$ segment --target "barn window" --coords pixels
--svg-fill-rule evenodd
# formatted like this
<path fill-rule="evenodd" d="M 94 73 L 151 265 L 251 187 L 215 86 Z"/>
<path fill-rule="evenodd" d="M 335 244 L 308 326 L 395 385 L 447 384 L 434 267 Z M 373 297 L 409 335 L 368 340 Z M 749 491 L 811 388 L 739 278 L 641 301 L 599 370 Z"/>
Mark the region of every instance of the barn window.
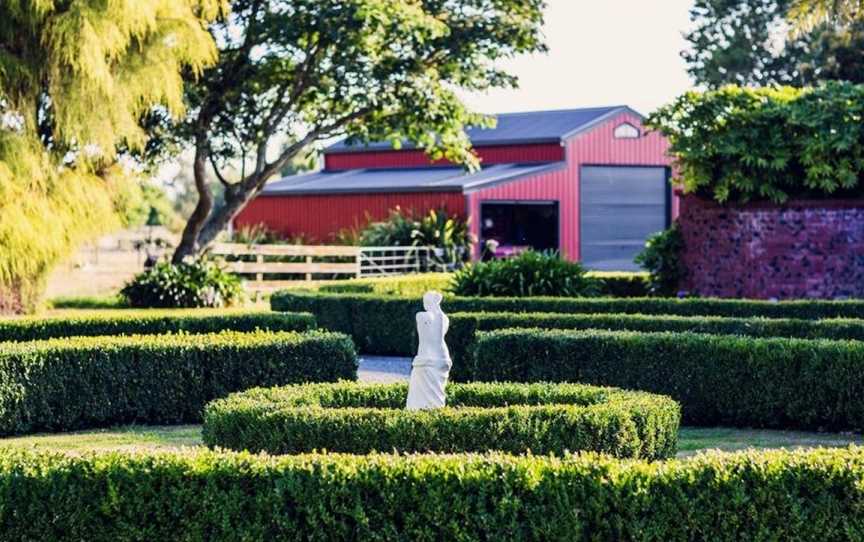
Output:
<path fill-rule="evenodd" d="M 629 123 L 622 123 L 615 128 L 614 133 L 614 137 L 617 139 L 634 139 L 640 137 L 640 133 L 638 128 Z"/>

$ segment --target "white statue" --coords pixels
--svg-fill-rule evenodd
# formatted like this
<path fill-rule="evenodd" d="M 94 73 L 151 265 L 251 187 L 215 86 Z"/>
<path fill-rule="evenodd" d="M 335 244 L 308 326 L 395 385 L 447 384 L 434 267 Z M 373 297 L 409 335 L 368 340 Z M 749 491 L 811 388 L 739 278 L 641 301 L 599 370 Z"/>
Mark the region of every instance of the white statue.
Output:
<path fill-rule="evenodd" d="M 416 319 L 419 342 L 418 354 L 413 361 L 406 406 L 408 410 L 439 408 L 445 406 L 445 389 L 452 363 L 444 337 L 448 330 L 449 320 L 439 307 L 443 297 L 438 291 L 428 291 L 423 297 L 424 312 L 417 313 Z"/>

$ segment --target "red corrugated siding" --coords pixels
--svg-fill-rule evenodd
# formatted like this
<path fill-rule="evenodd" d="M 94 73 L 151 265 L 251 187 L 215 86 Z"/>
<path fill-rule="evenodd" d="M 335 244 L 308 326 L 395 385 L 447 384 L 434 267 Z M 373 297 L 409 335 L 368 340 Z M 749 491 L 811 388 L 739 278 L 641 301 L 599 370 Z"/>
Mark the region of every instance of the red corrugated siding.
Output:
<path fill-rule="evenodd" d="M 430 209 L 444 208 L 451 214 L 465 217 L 465 196 L 455 192 L 432 193 L 350 194 L 259 197 L 250 202 L 234 221 L 235 227 L 265 223 L 270 228 L 288 236 L 303 235 L 308 242 L 330 243 L 339 229 L 362 227 L 367 222 L 367 214 L 373 221 L 385 218 L 390 210 L 398 206 L 405 210 L 411 210 L 424 214 Z"/>
<path fill-rule="evenodd" d="M 334 170 L 373 168 L 423 167 L 430 165 L 448 165 L 449 161 L 443 160 L 431 162 L 423 151 L 414 150 L 394 151 L 386 151 L 343 153 L 331 153 L 325 154 L 325 169 Z M 549 144 L 511 145 L 480 147 L 474 148 L 483 164 L 556 161 L 564 159 L 564 148 L 557 143 Z"/>
<path fill-rule="evenodd" d="M 579 170 L 582 165 L 669 166 L 671 162 L 667 155 L 668 143 L 659 133 L 650 133 L 637 139 L 614 139 L 613 134 L 614 128 L 624 121 L 641 127 L 640 118 L 628 113 L 624 113 L 589 131 L 571 138 L 566 144 L 567 165 L 564 169 L 485 189 L 469 194 L 469 215 L 474 218 L 471 222 L 472 232 L 479 238 L 480 202 L 494 200 L 554 200 L 559 202 L 560 240 L 562 253 L 569 259 L 578 260 L 580 256 Z M 678 207 L 677 198 L 673 198 L 672 215 L 677 217 Z"/>

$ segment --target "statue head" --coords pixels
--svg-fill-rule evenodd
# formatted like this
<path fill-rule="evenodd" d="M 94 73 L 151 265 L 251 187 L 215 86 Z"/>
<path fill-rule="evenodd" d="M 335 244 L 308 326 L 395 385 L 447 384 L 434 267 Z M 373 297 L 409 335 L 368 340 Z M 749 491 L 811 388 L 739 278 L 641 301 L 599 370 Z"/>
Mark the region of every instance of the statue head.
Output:
<path fill-rule="evenodd" d="M 442 294 L 438 292 L 433 290 L 425 293 L 423 297 L 423 303 L 424 309 L 428 312 L 441 312 L 440 304 L 443 298 Z"/>

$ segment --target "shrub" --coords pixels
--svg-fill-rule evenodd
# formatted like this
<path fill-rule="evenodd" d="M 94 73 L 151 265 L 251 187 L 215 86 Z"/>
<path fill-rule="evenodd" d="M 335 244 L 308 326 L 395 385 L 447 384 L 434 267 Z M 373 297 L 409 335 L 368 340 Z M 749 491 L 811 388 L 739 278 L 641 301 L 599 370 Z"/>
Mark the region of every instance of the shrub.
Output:
<path fill-rule="evenodd" d="M 244 540 L 370 540 L 551 541 L 642 540 L 665 541 L 706 540 L 848 541 L 864 539 L 864 447 L 835 450 L 779 451 L 702 455 L 689 460 L 663 462 L 623 461 L 592 453 L 564 458 L 503 455 L 334 455 L 273 456 L 215 452 L 138 454 L 120 453 L 78 456 L 10 450 L 0 456 L 0 499 L 4 503 L 0 537 L 9 540 L 208 540 L 214 542 Z"/>
<path fill-rule="evenodd" d="M 469 296 L 524 297 L 537 296 L 575 297 L 596 295 L 600 290 L 597 281 L 587 278 L 581 264 L 564 260 L 557 253 L 526 251 L 512 258 L 479 262 L 469 265 L 454 274 L 452 290 L 456 295 Z"/>
<path fill-rule="evenodd" d="M 600 295 L 612 297 L 644 297 L 648 295 L 648 274 L 641 272 L 587 271 L 586 276 L 590 279 L 596 279 L 599 284 Z"/>
<path fill-rule="evenodd" d="M 388 277 L 354 279 L 321 285 L 317 291 L 329 293 L 371 293 L 381 295 L 414 296 L 421 296 L 429 290 L 436 290 L 444 293 L 449 289 L 452 279 L 452 275 L 447 273 L 420 273 L 416 274 Z"/>
<path fill-rule="evenodd" d="M 864 430 L 864 404 L 859 400 L 864 394 L 864 342 L 845 341 L 754 338 L 688 333 L 656 333 L 543 330 L 504 330 L 479 334 L 465 377 L 474 380 L 577 382 L 641 390 L 667 395 L 680 402 L 685 423 L 696 425 L 723 425 L 793 429 L 842 430 Z"/>
<path fill-rule="evenodd" d="M 106 295 L 102 296 L 61 296 L 50 299 L 47 303 L 50 308 L 57 309 L 119 309 L 126 308 L 125 299 L 118 295 Z"/>
<path fill-rule="evenodd" d="M 758 337 L 782 337 L 812 339 L 864 340 L 864 320 L 844 319 L 832 319 L 816 321 L 792 319 L 734 318 L 703 316 L 692 317 L 663 315 L 595 314 L 507 313 L 454 313 L 449 316 L 451 322 L 447 340 L 454 363 L 451 378 L 465 380 L 468 376 L 462 376 L 478 331 L 490 331 L 512 328 L 521 328 L 585 330 L 589 329 L 650 332 L 686 332 L 735 335 Z"/>
<path fill-rule="evenodd" d="M 113 313 L 100 313 L 84 316 L 68 316 L 44 318 L 29 318 L 0 320 L 0 341 L 27 341 L 76 336 L 145 335 L 183 332 L 190 333 L 209 333 L 228 330 L 245 332 L 259 330 L 284 331 L 307 331 L 316 328 L 314 316 L 307 314 L 264 312 L 225 312 L 209 313 L 205 311 L 170 311 L 148 310 L 144 311 L 117 311 Z"/>
<path fill-rule="evenodd" d="M 680 413 L 678 404 L 668 398 L 641 393 L 569 384 L 452 384 L 447 387 L 447 408 L 422 411 L 406 411 L 407 384 L 356 385 L 350 382 L 249 390 L 209 404 L 204 413 L 204 442 L 209 446 L 276 454 L 308 452 L 318 450 L 363 454 L 374 451 L 427 452 L 457 452 L 498 450 L 514 453 L 562 454 L 566 451 L 587 450 L 607 453 L 619 457 L 666 458 L 675 454 Z"/>
<path fill-rule="evenodd" d="M 651 294 L 662 296 L 675 296 L 679 290 L 679 285 L 685 276 L 685 270 L 680 258 L 681 253 L 684 248 L 684 242 L 678 224 L 674 223 L 669 229 L 651 235 L 646 243 L 646 247 L 636 256 L 634 262 L 649 272 L 648 289 Z"/>
<path fill-rule="evenodd" d="M 260 332 L 252 333 L 224 332 L 219 334 L 112 337 L 82 337 L 23 343 L 5 343 L 0 351 L 0 434 L 69 430 L 125 423 L 159 424 L 200 421 L 203 407 L 207 402 L 232 392 L 254 387 L 356 378 L 356 363 L 353 345 L 348 337 L 333 333 Z"/>
<path fill-rule="evenodd" d="M 240 279 L 224 270 L 215 262 L 202 259 L 195 262 L 174 265 L 167 262 L 161 262 L 133 278 L 120 292 L 129 306 L 145 308 L 180 308 L 203 307 L 220 307 L 232 305 L 242 301 L 244 294 Z"/>
<path fill-rule="evenodd" d="M 810 319 L 833 318 L 864 318 L 864 301 L 823 301 L 819 300 L 774 302 L 755 300 L 640 298 L 621 299 L 603 298 L 543 298 L 445 297 L 442 307 L 448 313 L 462 312 L 559 313 L 611 313 L 657 315 L 751 317 Z M 280 291 L 271 295 L 271 308 L 277 311 L 312 313 L 321 327 L 351 335 L 362 353 L 387 355 L 415 355 L 417 343 L 415 314 L 423 309 L 420 297 L 385 296 L 362 294 L 338 294 Z M 452 327 L 447 339 L 449 345 L 454 332 Z"/>
<path fill-rule="evenodd" d="M 814 88 L 771 87 L 754 89 L 731 87 L 705 92 L 689 92 L 652 114 L 645 124 L 662 132 L 669 140 L 671 154 L 676 157 L 679 179 L 686 191 L 722 201 L 768 200 L 781 204 L 791 197 L 818 198 L 851 196 L 860 197 L 863 187 L 860 180 L 864 171 L 864 87 L 850 83 L 831 82 Z"/>
<path fill-rule="evenodd" d="M 360 246 L 384 247 L 401 246 L 429 247 L 440 249 L 439 263 L 453 265 L 460 263 L 469 257 L 473 238 L 470 232 L 467 222 L 457 217 L 449 216 L 445 209 L 431 210 L 424 216 L 416 217 L 412 212 L 404 213 L 398 206 L 391 210 L 386 220 L 370 223 L 357 235 Z"/>

